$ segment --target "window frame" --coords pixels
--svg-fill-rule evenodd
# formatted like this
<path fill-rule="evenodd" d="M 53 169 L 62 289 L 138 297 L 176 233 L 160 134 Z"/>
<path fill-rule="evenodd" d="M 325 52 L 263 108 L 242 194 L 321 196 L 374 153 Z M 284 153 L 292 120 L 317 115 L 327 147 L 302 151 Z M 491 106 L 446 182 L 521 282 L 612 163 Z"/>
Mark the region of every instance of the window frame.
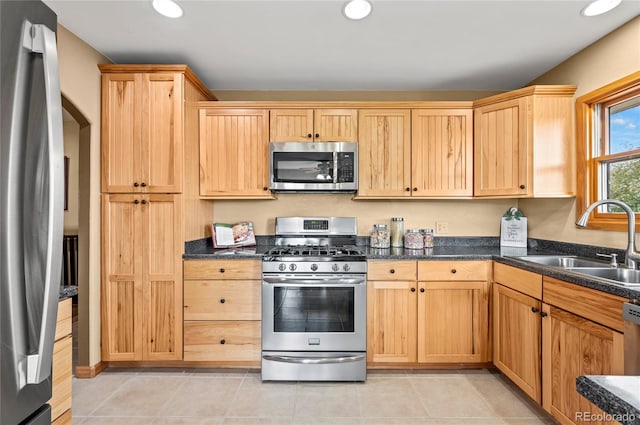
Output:
<path fill-rule="evenodd" d="M 602 159 L 613 159 L 635 155 L 627 153 L 633 151 L 637 157 L 640 153 L 640 149 L 621 154 L 594 155 L 596 144 L 601 153 L 605 146 L 605 141 L 599 135 L 608 130 L 608 120 L 605 113 L 599 114 L 600 105 L 609 106 L 613 103 L 618 103 L 635 95 L 640 96 L 640 71 L 639 71 L 597 89 L 580 97 L 576 101 L 576 135 L 577 145 L 576 149 L 577 171 L 576 219 L 580 217 L 589 205 L 598 199 L 598 173 Z M 626 231 L 628 226 L 626 213 L 600 213 L 597 208 L 590 215 L 587 228 L 592 229 Z M 636 214 L 636 226 L 640 226 L 640 214 Z"/>

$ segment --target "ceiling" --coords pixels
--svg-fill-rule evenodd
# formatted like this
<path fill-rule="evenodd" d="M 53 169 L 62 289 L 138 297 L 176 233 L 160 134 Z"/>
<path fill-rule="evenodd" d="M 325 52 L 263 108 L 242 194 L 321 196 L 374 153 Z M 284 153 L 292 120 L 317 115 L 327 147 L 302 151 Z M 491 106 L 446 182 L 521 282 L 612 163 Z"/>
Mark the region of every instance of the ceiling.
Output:
<path fill-rule="evenodd" d="M 503 0 L 499 1 L 419 0 L 373 0 L 373 14 L 361 21 L 348 21 L 341 13 L 344 0 L 257 0 L 178 0 L 185 12 L 181 19 L 170 19 L 156 13 L 148 0 L 95 1 L 91 0 L 44 0 L 57 14 L 61 24 L 116 63 L 187 63 L 211 90 L 509 90 L 521 87 L 600 38 L 640 14 L 640 0 L 624 0 L 620 6 L 607 14 L 590 18 L 579 15 L 588 0 Z"/>

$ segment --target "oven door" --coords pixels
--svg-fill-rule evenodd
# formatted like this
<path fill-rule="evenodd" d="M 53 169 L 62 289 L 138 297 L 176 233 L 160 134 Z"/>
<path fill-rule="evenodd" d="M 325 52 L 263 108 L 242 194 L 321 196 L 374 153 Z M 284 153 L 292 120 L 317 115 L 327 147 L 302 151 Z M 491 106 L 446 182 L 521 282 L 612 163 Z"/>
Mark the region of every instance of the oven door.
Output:
<path fill-rule="evenodd" d="M 366 351 L 366 274 L 349 275 L 319 275 L 307 276 L 301 275 L 263 274 L 262 291 L 262 351 Z"/>

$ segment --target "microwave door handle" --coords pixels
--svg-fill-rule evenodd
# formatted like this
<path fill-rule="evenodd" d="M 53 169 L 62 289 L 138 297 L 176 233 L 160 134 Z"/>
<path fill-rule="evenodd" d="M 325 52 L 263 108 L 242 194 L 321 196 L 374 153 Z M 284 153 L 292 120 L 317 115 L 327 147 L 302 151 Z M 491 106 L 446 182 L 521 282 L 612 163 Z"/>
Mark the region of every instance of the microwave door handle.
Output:
<path fill-rule="evenodd" d="M 338 154 L 335 150 L 333 153 L 333 183 L 336 184 L 337 184 L 338 180 Z"/>

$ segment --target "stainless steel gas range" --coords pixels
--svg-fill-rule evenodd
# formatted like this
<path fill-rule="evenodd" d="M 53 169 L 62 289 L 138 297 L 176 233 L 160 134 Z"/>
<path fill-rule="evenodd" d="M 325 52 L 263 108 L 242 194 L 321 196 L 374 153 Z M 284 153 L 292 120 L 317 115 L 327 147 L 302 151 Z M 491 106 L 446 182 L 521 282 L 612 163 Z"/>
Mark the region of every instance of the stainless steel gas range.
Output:
<path fill-rule="evenodd" d="M 366 376 L 366 258 L 361 249 L 356 246 L 357 227 L 355 218 L 335 217 L 277 217 L 276 222 L 276 246 L 263 256 L 262 271 L 262 380 L 327 381 L 364 381 Z"/>

